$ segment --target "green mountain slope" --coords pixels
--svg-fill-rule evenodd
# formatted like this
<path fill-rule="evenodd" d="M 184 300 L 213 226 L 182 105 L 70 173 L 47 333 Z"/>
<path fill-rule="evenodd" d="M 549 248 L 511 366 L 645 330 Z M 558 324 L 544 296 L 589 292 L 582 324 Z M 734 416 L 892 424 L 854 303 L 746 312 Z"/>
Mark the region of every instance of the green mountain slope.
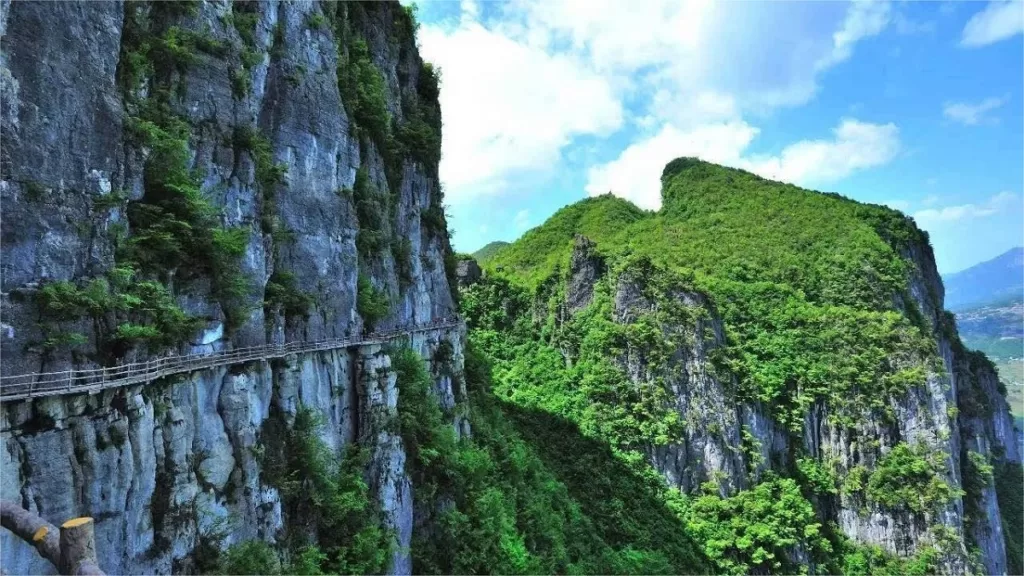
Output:
<path fill-rule="evenodd" d="M 482 264 L 485 263 L 491 259 L 503 248 L 509 245 L 509 242 L 499 241 L 495 241 L 489 243 L 472 254 L 473 258 Z"/>
<path fill-rule="evenodd" d="M 967 550 L 994 546 L 974 523 L 962 534 L 956 505 L 975 506 L 993 484 L 970 469 L 951 469 L 951 428 L 959 426 L 964 437 L 987 434 L 987 417 L 1003 422 L 1006 406 L 985 358 L 965 350 L 939 298 L 941 286 L 926 234 L 901 212 L 763 179 L 746 172 L 683 158 L 670 162 L 663 174 L 663 209 L 650 213 L 612 195 L 590 198 L 564 208 L 487 261 L 488 279 L 461 294 L 472 342 L 494 362 L 494 392 L 502 399 L 531 413 L 546 413 L 576 424 L 585 438 L 600 439 L 638 475 L 656 470 L 681 492 L 667 491 L 665 499 L 719 570 L 732 573 L 793 571 L 808 563 L 816 571 L 848 573 L 962 571 L 972 562 L 982 562 L 981 570 L 1000 569 L 1000 553 L 972 557 Z M 959 400 L 939 383 L 948 376 L 938 343 L 952 347 L 952 368 L 961 372 Z M 871 514 L 886 518 L 887 530 L 869 535 Z M 933 545 L 935 533 L 948 534 L 956 546 Z M 911 543 L 893 556 L 892 540 Z M 977 461 L 965 451 L 958 460 Z M 919 410 L 936 410 L 918 419 Z"/>
<path fill-rule="evenodd" d="M 895 249 L 912 241 L 926 243 L 927 237 L 900 213 L 881 206 L 864 205 L 833 195 L 810 193 L 790 185 L 768 181 L 746 172 L 683 159 L 668 164 L 663 175 L 665 206 L 659 213 L 647 213 L 612 195 L 585 200 L 560 210 L 551 219 L 496 255 L 487 265 L 532 289 L 556 272 L 567 269 L 574 234 L 584 234 L 611 258 L 648 257 L 654 264 L 682 272 L 695 288 L 710 295 L 721 312 L 734 346 L 730 360 L 748 397 L 773 402 L 780 413 L 791 408 L 796 415 L 818 398 L 828 398 L 838 405 L 868 400 L 889 385 L 904 386 L 907 379 L 924 377 L 913 368 L 898 369 L 888 360 L 891 353 L 907 358 L 927 354 L 928 340 L 922 337 L 917 314 L 905 316 L 894 307 L 893 294 L 905 294 L 908 265 Z"/>

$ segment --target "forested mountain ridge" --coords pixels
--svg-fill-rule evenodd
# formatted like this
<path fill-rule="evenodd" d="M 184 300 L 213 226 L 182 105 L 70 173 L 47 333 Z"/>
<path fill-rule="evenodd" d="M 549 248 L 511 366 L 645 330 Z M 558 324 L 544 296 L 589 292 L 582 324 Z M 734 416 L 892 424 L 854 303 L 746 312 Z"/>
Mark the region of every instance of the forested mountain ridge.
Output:
<path fill-rule="evenodd" d="M 984 357 L 964 350 L 946 313 L 927 238 L 899 213 L 807 191 L 687 158 L 671 162 L 664 171 L 664 209 L 650 213 L 608 195 L 569 206 L 519 241 L 495 250 L 483 279 L 452 252 L 439 177 L 442 77 L 418 55 L 415 8 L 394 2 L 265 1 L 0 2 L 0 141 L 2 375 L 98 368 L 178 354 L 208 355 L 247 347 L 332 342 L 327 349 L 214 366 L 142 383 L 4 401 L 0 409 L 0 497 L 57 524 L 77 515 L 93 517 L 98 565 L 108 573 L 340 574 L 485 573 L 643 574 L 1020 572 L 1020 523 L 1021 510 L 1020 455 L 994 374 Z M 0 529 L 3 573 L 53 573 L 32 545 Z M 382 342 L 364 335 L 401 330 L 402 336 Z"/>
<path fill-rule="evenodd" d="M 943 311 L 943 291 L 926 234 L 899 212 L 766 180 L 745 172 L 682 157 L 668 164 L 663 174 L 663 208 L 652 214 L 612 196 L 590 198 L 563 209 L 489 260 L 487 279 L 462 295 L 470 326 L 470 341 L 496 359 L 496 390 L 513 402 L 564 415 L 589 435 L 607 439 L 625 460 L 655 469 L 685 495 L 681 515 L 721 570 L 790 571 L 808 563 L 816 572 L 940 571 L 1001 573 L 1020 569 L 1019 453 L 1004 395 L 989 360 L 961 345 L 952 315 Z"/>

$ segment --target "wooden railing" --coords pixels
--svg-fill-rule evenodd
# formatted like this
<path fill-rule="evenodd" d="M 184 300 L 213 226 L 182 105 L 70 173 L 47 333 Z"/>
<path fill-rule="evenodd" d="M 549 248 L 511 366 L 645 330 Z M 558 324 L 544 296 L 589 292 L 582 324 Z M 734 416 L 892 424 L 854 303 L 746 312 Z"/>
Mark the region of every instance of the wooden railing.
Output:
<path fill-rule="evenodd" d="M 459 322 L 458 318 L 442 320 L 428 324 L 385 332 L 371 333 L 361 337 L 335 339 L 311 342 L 291 342 L 284 344 L 269 344 L 228 350 L 206 354 L 176 355 L 157 358 L 147 361 L 94 369 L 72 370 L 48 373 L 32 373 L 0 377 L 0 402 L 37 397 L 96 391 L 104 389 L 151 381 L 162 377 L 214 367 L 282 357 L 287 355 L 329 350 L 354 346 L 382 343 L 419 332 L 455 327 Z"/>

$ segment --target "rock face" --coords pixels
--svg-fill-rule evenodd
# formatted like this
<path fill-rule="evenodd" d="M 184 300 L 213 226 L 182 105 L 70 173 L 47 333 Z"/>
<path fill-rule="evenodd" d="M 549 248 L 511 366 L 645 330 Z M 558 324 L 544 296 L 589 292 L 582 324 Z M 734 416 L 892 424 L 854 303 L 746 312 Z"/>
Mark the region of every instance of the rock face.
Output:
<path fill-rule="evenodd" d="M 58 3 L 1 1 L 0 90 L 2 94 L 0 173 L 2 288 L 2 375 L 94 367 L 105 360 L 110 331 L 126 321 L 119 310 L 60 318 L 62 340 L 40 320 L 40 292 L 58 280 L 73 286 L 112 286 L 115 267 L 136 267 L 136 279 L 157 282 L 181 311 L 200 320 L 196 331 L 167 346 L 131 345 L 120 358 L 139 361 L 160 352 L 205 353 L 259 344 L 342 338 L 368 330 L 413 326 L 455 316 L 452 259 L 437 173 L 440 122 L 436 75 L 418 56 L 410 13 L 397 3 L 345 3 L 309 1 L 152 3 L 140 2 Z M 401 438 L 384 424 L 395 415 L 398 391 L 386 351 L 374 345 L 289 357 L 283 361 L 205 370 L 177 380 L 85 394 L 3 404 L 0 497 L 15 500 L 55 523 L 80 514 L 94 516 L 101 567 L 111 573 L 163 573 L 185 569 L 198 537 L 213 518 L 238 519 L 228 541 L 274 538 L 283 523 L 279 494 L 260 475 L 260 429 L 273 412 L 286 419 L 304 405 L 325 416 L 324 440 L 335 450 L 357 440 L 373 448 L 367 478 L 400 545 L 390 565 L 393 573 L 408 573 L 413 507 Z M 232 262 L 244 284 L 229 308 L 222 277 L 208 266 L 189 262 L 169 269 L 163 256 L 147 264 L 133 242 L 146 227 L 137 212 L 151 203 L 168 166 L 153 163 L 162 157 L 181 159 L 180 171 L 209 207 L 214 249 L 230 231 Z M 442 341 L 455 351 L 435 387 L 442 401 L 455 402 L 464 331 L 460 328 L 415 334 L 410 344 L 428 358 Z M 9 573 L 51 573 L 31 548 L 1 532 L 0 562 Z M 387 304 L 368 317 L 363 290 Z M 454 422 L 460 433 L 469 433 L 468 422 Z"/>
<path fill-rule="evenodd" d="M 87 321 L 74 326 L 90 341 L 85 345 L 44 350 L 34 300 L 39 286 L 62 279 L 83 283 L 112 269 L 121 235 L 132 235 L 129 214 L 151 186 L 146 163 L 153 153 L 134 133 L 136 120 L 146 114 L 138 92 L 170 90 L 166 106 L 188 127 L 188 170 L 198 177 L 202 194 L 210 200 L 222 225 L 240 228 L 246 241 L 239 264 L 250 286 L 245 297 L 248 313 L 223 338 L 236 347 L 283 340 L 315 340 L 357 334 L 365 323 L 356 310 L 358 276 L 363 275 L 392 302 L 389 313 L 374 324 L 378 329 L 426 322 L 455 313 L 444 259 L 450 248 L 443 216 L 436 164 L 424 164 L 426 155 L 398 147 L 381 151 L 375 131 L 358 125 L 354 115 L 368 106 L 343 100 L 347 69 L 356 67 L 362 48 L 382 89 L 379 114 L 387 114 L 398 135 L 409 125 L 420 126 L 427 111 L 438 118 L 436 94 L 423 87 L 431 73 L 419 58 L 404 10 L 396 3 L 243 2 L 195 2 L 194 10 L 156 11 L 144 3 L 61 4 L 26 2 L 0 4 L 4 51 L 0 69 L 4 93 L 0 195 L 5 207 L 2 235 L 3 374 L 58 370 L 89 364 L 96 341 Z M 160 41 L 170 30 L 188 39 L 189 56 L 166 82 L 156 74 L 135 90 L 124 86 L 128 53 L 136 35 Z M 209 318 L 209 329 L 225 321 L 224 306 L 218 306 L 208 279 L 168 283 L 185 311 Z M 313 303 L 304 315 L 263 307 L 264 292 L 274 273 L 287 273 Z M 358 172 L 365 173 L 364 188 L 382 204 L 379 214 L 359 214 Z M 362 229 L 375 236 L 379 249 L 359 251 L 357 243 Z M 271 186 L 264 172 L 277 169 L 281 177 Z M 264 155 L 250 140 L 266 142 Z"/>
<path fill-rule="evenodd" d="M 566 303 L 567 311 L 570 315 L 589 305 L 593 296 L 593 287 L 598 278 L 604 273 L 604 262 L 602 257 L 595 252 L 596 245 L 587 238 L 581 235 L 576 235 L 570 261 L 568 285 L 566 290 Z"/>
<path fill-rule="evenodd" d="M 388 355 L 378 344 L 195 372 L 178 380 L 107 390 L 96 395 L 78 394 L 4 404 L 0 419 L 3 450 L 0 454 L 0 497 L 18 502 L 56 523 L 81 514 L 94 516 L 100 566 L 109 573 L 169 573 L 187 569 L 193 549 L 216 518 L 233 518 L 227 544 L 257 538 L 273 541 L 284 522 L 279 492 L 263 476 L 259 454 L 266 439 L 261 434 L 269 418 L 290 419 L 301 406 L 314 409 L 323 419 L 322 440 L 337 451 L 355 440 L 371 449 L 368 482 L 381 505 L 386 525 L 394 530 L 399 544 L 390 571 L 399 575 L 412 572 L 408 552 L 413 524 L 412 492 L 401 437 L 387 426 L 397 415 L 398 388 Z M 3 531 L 1 559 L 7 573 L 47 574 L 55 571 L 33 548 Z M 452 362 L 461 367 L 464 333 L 459 329 L 417 333 L 410 346 L 431 359 L 442 341 L 452 344 Z M 437 387 L 450 397 L 458 397 L 448 370 L 431 363 Z"/>
<path fill-rule="evenodd" d="M 478 282 L 481 278 L 483 274 L 481 269 L 477 262 L 473 259 L 463 259 L 458 262 L 456 272 L 458 282 L 460 287 L 468 287 Z"/>
<path fill-rule="evenodd" d="M 973 549 L 985 573 L 1006 573 L 1006 552 L 994 484 L 990 476 L 979 479 L 973 462 L 1020 463 L 1022 457 L 1004 395 L 999 392 L 995 370 L 983 356 L 964 350 L 947 315 L 942 310 L 942 288 L 929 246 L 913 246 L 903 255 L 915 264 L 909 279 L 909 296 L 932 329 L 941 362 L 930 365 L 926 383 L 893 400 L 891 419 L 867 409 L 856 417 L 852 428 L 839 425 L 821 401 L 806 411 L 801 431 L 794 433 L 774 420 L 764 406 L 735 398 L 736 382 L 722 378 L 709 359 L 724 342 L 722 322 L 704 295 L 689 290 L 660 288 L 661 296 L 652 295 L 646 273 L 629 266 L 609 272 L 595 255 L 595 245 L 584 237 L 577 237 L 564 283 L 564 300 L 553 312 L 560 323 L 565 317 L 563 309 L 574 313 L 589 305 L 599 285 L 607 286 L 613 297 L 612 321 L 627 325 L 674 305 L 690 312 L 659 322 L 665 340 L 677 343 L 665 360 L 650 360 L 644 350 L 628 349 L 617 361 L 635 387 L 661 379 L 684 426 L 678 441 L 646 448 L 648 460 L 670 484 L 691 493 L 707 480 L 716 482 L 723 497 L 749 487 L 768 470 L 792 467 L 794 454 L 802 453 L 818 461 L 832 463 L 840 482 L 861 467 L 871 469 L 899 443 L 924 447 L 937 458 L 943 481 L 958 491 L 979 480 L 983 485 L 935 510 L 917 513 L 879 506 L 866 501 L 863 494 L 843 491 L 817 496 L 818 511 L 855 542 L 876 545 L 898 556 L 911 556 L 929 545 L 942 551 L 941 567 L 948 573 L 968 572 Z M 548 287 L 534 306 L 547 310 L 548 297 L 560 289 Z M 812 560 L 800 550 L 793 550 L 795 563 L 808 563 Z"/>

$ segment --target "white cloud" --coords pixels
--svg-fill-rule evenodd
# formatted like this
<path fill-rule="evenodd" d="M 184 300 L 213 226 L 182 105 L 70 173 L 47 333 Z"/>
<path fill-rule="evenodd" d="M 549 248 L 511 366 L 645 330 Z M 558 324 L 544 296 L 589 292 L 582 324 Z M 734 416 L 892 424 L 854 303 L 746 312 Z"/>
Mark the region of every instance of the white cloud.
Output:
<path fill-rule="evenodd" d="M 441 176 L 446 185 L 449 201 L 456 202 L 468 196 L 501 190 L 503 179 L 513 172 L 544 169 L 557 164 L 562 149 L 577 135 L 610 133 L 622 124 L 622 107 L 606 80 L 593 73 L 569 56 L 549 54 L 487 29 L 472 21 L 465 21 L 452 34 L 430 26 L 423 26 L 419 36 L 425 58 L 441 67 L 442 75 L 441 105 L 445 124 Z"/>
<path fill-rule="evenodd" d="M 885 164 L 894 158 L 900 150 L 899 132 L 895 124 L 889 123 L 884 125 L 867 123 L 844 118 L 834 131 L 834 138 L 830 140 L 801 141 L 786 147 L 778 157 L 754 158 L 748 164 L 751 170 L 768 178 L 807 185 L 836 181 L 856 171 Z"/>
<path fill-rule="evenodd" d="M 917 20 L 909 17 L 902 13 L 897 12 L 893 14 L 891 21 L 896 33 L 907 36 L 926 34 L 930 34 L 936 32 L 937 26 L 936 22 L 931 20 Z"/>
<path fill-rule="evenodd" d="M 513 223 L 516 229 L 521 230 L 526 229 L 529 225 L 529 211 L 525 209 L 517 212 L 514 218 Z"/>
<path fill-rule="evenodd" d="M 807 103 L 818 92 L 818 75 L 850 58 L 858 42 L 880 33 L 892 20 L 890 2 L 816 3 L 727 3 L 710 0 L 646 0 L 629 4 L 615 0 L 521 0 L 483 11 L 477 0 L 461 0 L 459 17 L 444 22 L 422 25 L 419 36 L 422 55 L 442 69 L 441 107 L 445 124 L 441 173 L 450 202 L 457 204 L 479 195 L 507 191 L 512 177 L 553 174 L 567 148 L 583 136 L 607 137 L 630 122 L 641 129 L 643 139 L 661 135 L 660 144 L 730 132 L 730 138 L 756 134 L 744 117 Z M 778 164 L 785 174 L 809 171 L 794 164 L 798 156 Z"/>
<path fill-rule="evenodd" d="M 963 102 L 948 102 L 944 105 L 943 112 L 945 117 L 966 125 L 975 125 L 987 120 L 986 113 L 994 110 L 1002 106 L 1008 101 L 1008 97 L 999 98 L 993 97 L 984 100 L 976 104 L 972 104 Z"/>
<path fill-rule="evenodd" d="M 717 163 L 749 170 L 767 178 L 807 185 L 836 181 L 859 170 L 886 164 L 900 152 L 899 130 L 894 124 L 873 124 L 845 118 L 835 130 L 833 139 L 801 141 L 786 147 L 779 156 L 747 155 L 743 154 L 760 131 L 742 121 L 708 125 L 684 131 L 667 124 L 657 135 L 629 146 L 617 159 L 589 170 L 586 190 L 590 196 L 611 192 L 648 209 L 657 209 L 661 206 L 660 175 L 665 164 L 678 156 L 691 156 Z"/>
<path fill-rule="evenodd" d="M 965 204 L 940 208 L 929 208 L 915 212 L 913 216 L 919 226 L 923 228 L 934 228 L 942 225 L 982 218 L 1015 208 L 1019 211 L 1021 207 L 1018 196 L 1009 192 L 1002 192 L 979 204 Z"/>
<path fill-rule="evenodd" d="M 1009 38 L 1024 32 L 1024 3 L 1017 1 L 1010 1 L 998 0 L 989 3 L 984 10 L 973 15 L 963 29 L 960 45 L 964 47 L 982 47 Z"/>
<path fill-rule="evenodd" d="M 855 0 L 847 13 L 842 26 L 833 36 L 833 46 L 831 52 L 818 63 L 818 68 L 826 68 L 847 60 L 851 56 L 854 45 L 861 39 L 879 34 L 890 21 L 890 3 L 883 1 Z"/>
<path fill-rule="evenodd" d="M 645 209 L 657 209 L 661 206 L 660 177 L 664 166 L 673 159 L 682 156 L 699 156 L 710 161 L 721 163 L 735 163 L 742 150 L 746 148 L 759 131 L 743 122 L 737 122 L 704 126 L 690 131 L 681 131 L 668 124 L 657 135 L 629 146 L 616 160 L 590 169 L 585 189 L 591 197 L 610 192 L 627 199 Z"/>
<path fill-rule="evenodd" d="M 932 194 L 925 197 L 921 202 L 925 206 L 932 206 L 938 203 L 940 200 L 939 196 L 935 195 L 936 194 Z"/>

